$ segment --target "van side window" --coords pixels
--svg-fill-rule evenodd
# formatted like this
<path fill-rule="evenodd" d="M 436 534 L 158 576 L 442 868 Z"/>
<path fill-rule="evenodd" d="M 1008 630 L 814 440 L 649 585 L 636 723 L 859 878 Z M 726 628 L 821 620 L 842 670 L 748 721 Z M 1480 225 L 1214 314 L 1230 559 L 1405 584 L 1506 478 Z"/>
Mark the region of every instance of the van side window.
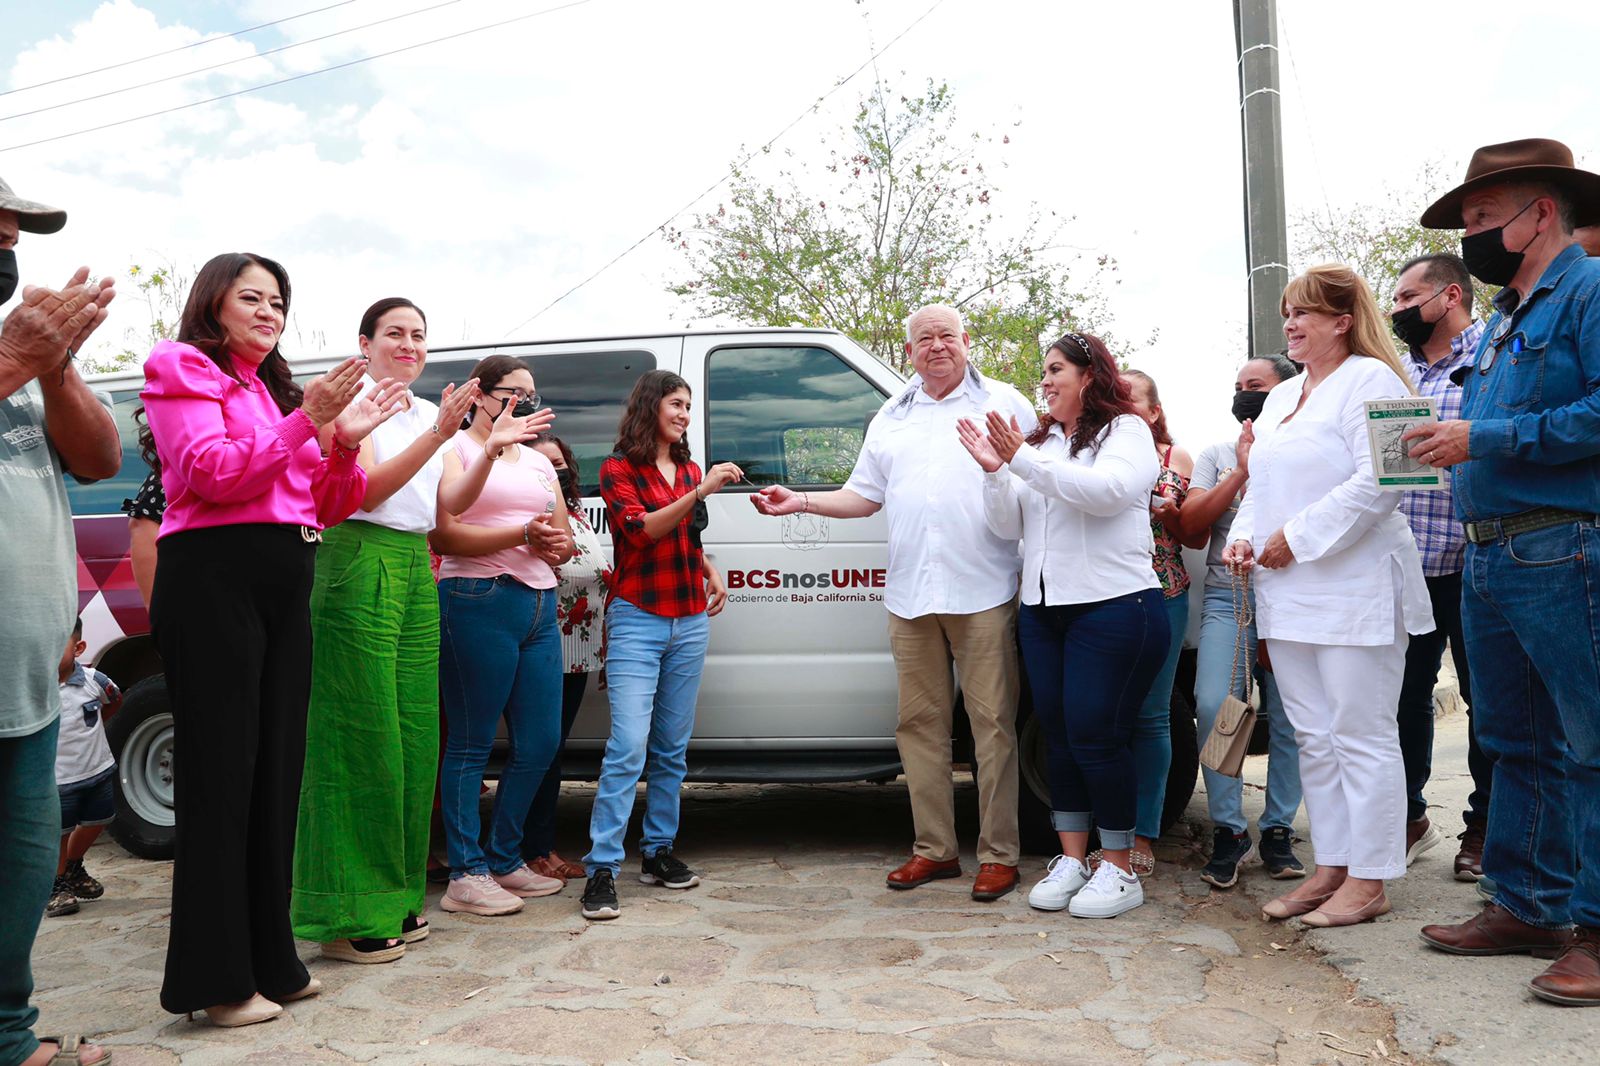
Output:
<path fill-rule="evenodd" d="M 137 428 L 133 417 L 141 402 L 138 389 L 112 393 L 112 412 L 119 434 L 122 451 L 122 465 L 116 476 L 90 484 L 80 484 L 71 476 L 65 479 L 71 510 L 75 516 L 120 514 L 124 500 L 134 498 L 149 471 L 139 454 Z"/>
<path fill-rule="evenodd" d="M 731 461 L 742 467 L 753 485 L 840 486 L 848 479 L 864 440 L 867 425 L 886 397 L 835 353 L 819 346 L 787 347 L 763 346 L 718 348 L 709 355 L 707 370 L 709 445 L 707 455 L 711 463 Z"/>
<path fill-rule="evenodd" d="M 597 496 L 600 462 L 614 450 L 617 428 L 625 402 L 639 376 L 657 365 L 652 352 L 634 351 L 556 353 L 521 356 L 531 367 L 542 404 L 553 409 L 558 416 L 552 430 L 573 450 L 579 469 L 580 488 L 584 496 Z M 412 391 L 436 403 L 446 384 L 463 382 L 480 359 L 496 352 L 492 348 L 467 352 L 432 352 Z M 502 349 L 503 354 L 520 355 L 515 349 Z"/>

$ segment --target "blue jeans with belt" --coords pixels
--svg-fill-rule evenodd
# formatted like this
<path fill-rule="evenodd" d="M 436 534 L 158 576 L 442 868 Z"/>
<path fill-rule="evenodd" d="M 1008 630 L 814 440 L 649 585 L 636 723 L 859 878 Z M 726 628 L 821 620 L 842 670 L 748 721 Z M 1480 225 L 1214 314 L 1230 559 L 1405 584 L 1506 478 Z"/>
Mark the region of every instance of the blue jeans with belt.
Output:
<path fill-rule="evenodd" d="M 562 655 L 556 611 L 557 588 L 533 589 L 505 574 L 494 578 L 452 577 L 439 581 L 441 649 L 440 660 L 441 701 L 447 724 L 440 783 L 441 813 L 452 877 L 483 873 L 506 874 L 522 866 L 521 842 L 529 808 L 560 743 L 562 692 Z M 479 793 L 501 717 L 506 721 L 510 751 L 496 791 L 488 852 L 480 845 Z"/>
<path fill-rule="evenodd" d="M 1137 771 L 1131 741 L 1138 713 L 1169 651 L 1170 623 L 1161 590 L 1154 588 L 1094 603 L 1052 606 L 1024 604 L 1019 611 L 1018 634 L 1037 719 L 1046 739 L 1054 829 L 1060 832 L 1086 831 L 1097 824 L 1103 848 L 1125 850 L 1133 845 L 1137 806 Z"/>
<path fill-rule="evenodd" d="M 1475 700 L 1473 728 L 1494 769 L 1483 861 L 1485 874 L 1499 887 L 1495 902 L 1526 923 L 1550 929 L 1572 923 L 1600 929 L 1600 682 L 1600 525 L 1592 521 L 1566 524 L 1467 547 L 1463 586 L 1463 622 Z"/>

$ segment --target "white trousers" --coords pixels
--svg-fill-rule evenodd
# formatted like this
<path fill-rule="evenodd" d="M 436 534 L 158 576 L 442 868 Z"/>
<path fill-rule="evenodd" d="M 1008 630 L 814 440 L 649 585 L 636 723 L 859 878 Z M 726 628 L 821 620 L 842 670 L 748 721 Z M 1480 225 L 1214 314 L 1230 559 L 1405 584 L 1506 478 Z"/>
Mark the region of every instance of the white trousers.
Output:
<path fill-rule="evenodd" d="M 1283 705 L 1296 734 L 1302 788 L 1317 866 L 1346 866 L 1351 877 L 1392 880 L 1405 874 L 1406 793 L 1404 764 L 1399 743 L 1396 709 L 1403 677 L 1408 639 L 1402 627 L 1394 644 L 1385 646 L 1320 645 L 1273 639 L 1267 642 Z"/>

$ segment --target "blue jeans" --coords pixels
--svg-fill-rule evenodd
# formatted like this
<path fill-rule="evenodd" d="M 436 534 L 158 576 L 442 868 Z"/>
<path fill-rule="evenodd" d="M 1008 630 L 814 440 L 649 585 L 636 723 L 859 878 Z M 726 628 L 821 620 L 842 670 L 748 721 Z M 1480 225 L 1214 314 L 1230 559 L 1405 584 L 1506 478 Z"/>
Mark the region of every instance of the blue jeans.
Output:
<path fill-rule="evenodd" d="M 648 767 L 645 809 L 640 850 L 646 856 L 673 847 L 679 823 L 680 788 L 687 772 L 687 748 L 693 730 L 696 704 L 709 637 L 709 620 L 705 612 L 680 618 L 660 617 L 618 597 L 607 606 L 605 621 L 607 636 L 606 669 L 611 725 L 591 817 L 591 850 L 582 860 L 590 876 L 603 867 L 617 875 L 625 853 L 624 839 L 634 803 L 637 783 Z"/>
<path fill-rule="evenodd" d="M 30 1002 L 33 989 L 30 955 L 45 906 L 49 900 L 59 853 L 61 829 L 55 765 L 59 719 L 32 734 L 0 738 L 0 841 L 0 914 L 6 917 L 0 925 L 0 1064 L 23 1062 L 40 1046 L 31 1031 L 39 1015 Z"/>
<path fill-rule="evenodd" d="M 1492 767 L 1478 743 L 1473 725 L 1470 671 L 1462 628 L 1462 576 L 1459 572 L 1425 578 L 1436 623 L 1434 632 L 1412 636 L 1407 648 L 1405 671 L 1397 713 L 1400 740 L 1406 771 L 1409 821 L 1416 821 L 1426 815 L 1425 787 L 1430 778 L 1435 727 L 1434 692 L 1447 641 L 1457 676 L 1462 702 L 1466 705 L 1469 725 L 1467 763 L 1474 784 L 1462 818 L 1468 825 L 1486 821 L 1490 793 Z"/>
<path fill-rule="evenodd" d="M 1269 741 L 1267 785 L 1264 808 L 1259 821 L 1259 829 L 1291 828 L 1302 799 L 1299 769 L 1299 756 L 1294 730 L 1283 707 L 1274 674 L 1256 668 L 1257 637 L 1253 622 L 1245 631 L 1241 675 L 1232 687 L 1232 694 L 1242 699 L 1244 690 L 1243 669 L 1255 670 L 1260 692 L 1260 713 L 1268 721 Z M 1197 735 L 1202 747 L 1209 736 L 1223 700 L 1229 692 L 1237 624 L 1229 587 L 1207 587 L 1204 592 L 1195 684 Z M 1202 767 L 1209 816 L 1214 825 L 1242 834 L 1249 826 L 1242 807 L 1242 780 Z"/>
<path fill-rule="evenodd" d="M 1561 927 L 1569 922 L 1600 929 L 1600 644 L 1600 526 L 1575 522 L 1467 548 L 1463 595 L 1463 623 L 1476 703 L 1473 726 L 1485 754 L 1494 763 L 1484 855 L 1484 871 L 1498 886 L 1496 902 L 1522 921 L 1541 927 Z"/>
<path fill-rule="evenodd" d="M 1034 703 L 1034 714 L 1046 738 L 1054 829 L 1060 832 L 1085 831 L 1098 824 L 1102 847 L 1115 851 L 1132 847 L 1137 805 L 1137 771 L 1131 741 L 1139 710 L 1166 657 L 1170 639 L 1168 612 L 1158 588 L 1094 603 L 1054 606 L 1021 606 L 1017 631 Z"/>
<path fill-rule="evenodd" d="M 473 874 L 512 872 L 522 864 L 521 840 L 530 805 L 560 744 L 562 655 L 556 612 L 557 589 L 533 589 L 504 574 L 495 578 L 448 577 L 439 582 L 441 647 L 440 662 L 441 701 L 447 724 L 440 783 L 441 814 L 452 878 Z M 510 748 L 496 791 L 487 856 L 480 843 L 479 793 L 500 718 L 505 717 Z"/>
<path fill-rule="evenodd" d="M 1132 739 L 1132 747 L 1138 784 L 1137 795 L 1136 835 L 1153 841 L 1159 837 L 1172 756 L 1171 735 L 1171 696 L 1177 667 L 1187 627 L 1189 589 L 1165 600 L 1171 634 L 1167 655 L 1151 686 L 1137 718 Z"/>

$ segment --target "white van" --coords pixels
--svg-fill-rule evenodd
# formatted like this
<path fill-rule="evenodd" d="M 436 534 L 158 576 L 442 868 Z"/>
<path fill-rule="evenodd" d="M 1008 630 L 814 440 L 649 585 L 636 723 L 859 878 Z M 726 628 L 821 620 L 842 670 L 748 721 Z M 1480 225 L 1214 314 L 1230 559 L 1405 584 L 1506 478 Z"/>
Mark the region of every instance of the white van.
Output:
<path fill-rule="evenodd" d="M 893 779 L 897 774 L 895 677 L 885 622 L 886 522 L 882 515 L 843 522 L 806 514 L 774 519 L 758 515 L 747 496 L 762 485 L 781 483 L 818 494 L 846 482 L 873 415 L 905 385 L 900 376 L 836 330 L 752 329 L 595 338 L 432 349 L 415 390 L 436 398 L 446 383 L 463 381 L 479 358 L 506 353 L 528 361 L 543 399 L 559 415 L 553 429 L 575 452 L 588 516 L 610 543 L 596 482 L 600 460 L 611 452 L 623 403 L 641 372 L 670 368 L 688 380 L 695 398 L 689 435 L 692 453 L 703 468 L 724 460 L 738 463 L 750 480 L 708 497 L 710 521 L 703 538 L 709 556 L 727 578 L 730 604 L 714 622 L 689 759 L 689 780 L 823 782 Z M 126 522 L 117 512 L 146 474 L 133 438 L 141 372 L 100 376 L 93 385 L 111 391 L 124 440 L 123 470 L 114 480 L 70 488 L 79 532 L 81 597 L 90 657 L 130 695 L 107 729 L 121 766 L 116 839 L 138 855 L 171 854 L 171 721 L 146 618 L 126 565 Z M 1041 735 L 1031 720 L 1026 691 L 1019 712 L 1024 787 L 1021 802 L 1025 844 L 1053 852 Z M 605 693 L 590 686 L 562 762 L 569 778 L 595 778 L 609 725 Z M 1191 704 L 1181 695 L 1174 698 L 1174 757 L 1164 827 L 1179 815 L 1193 790 L 1197 768 Z M 295 362 L 296 376 L 305 381 L 340 361 L 332 357 Z M 955 762 L 970 762 L 972 752 L 964 717 L 958 714 Z"/>

